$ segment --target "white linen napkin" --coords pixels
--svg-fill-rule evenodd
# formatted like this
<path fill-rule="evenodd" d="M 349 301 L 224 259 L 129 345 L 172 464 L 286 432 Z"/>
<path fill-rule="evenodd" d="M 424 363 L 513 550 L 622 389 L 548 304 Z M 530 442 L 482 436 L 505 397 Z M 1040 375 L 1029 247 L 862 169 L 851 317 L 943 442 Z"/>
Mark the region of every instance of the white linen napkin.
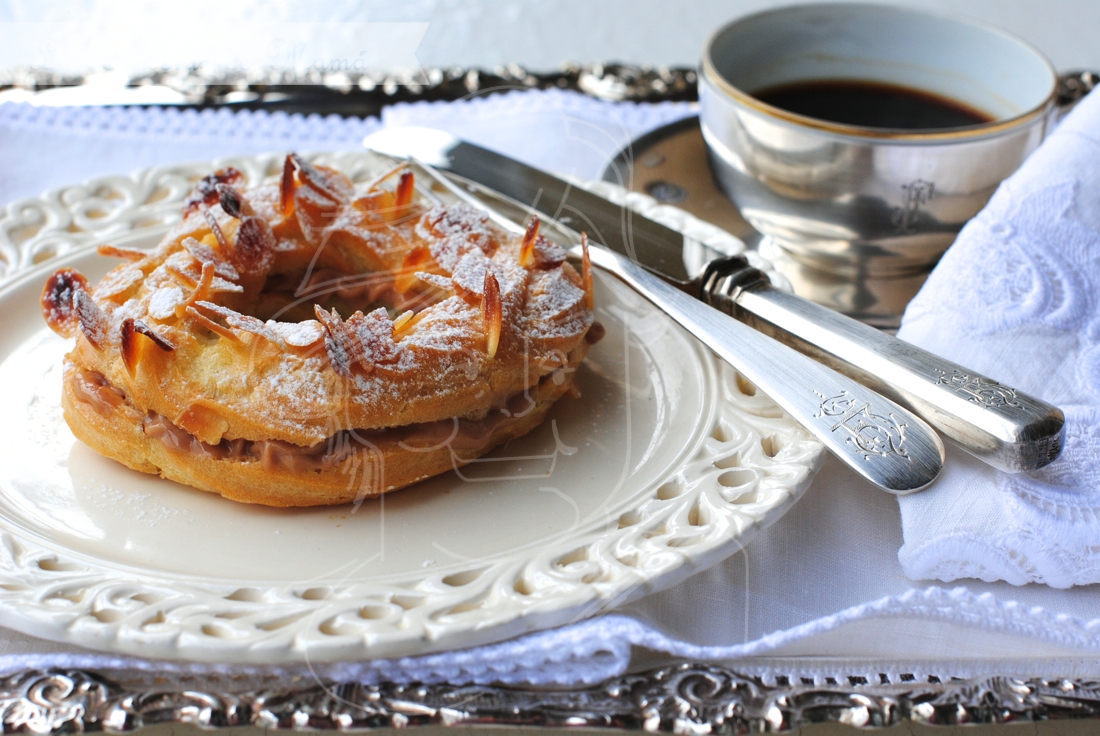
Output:
<path fill-rule="evenodd" d="M 968 580 L 966 588 L 914 587 L 897 561 L 902 539 L 897 503 L 831 458 L 798 504 L 743 551 L 669 589 L 646 596 L 611 615 L 485 647 L 397 660 L 353 662 L 311 668 L 263 668 L 126 659 L 31 637 L 0 626 L 0 675 L 27 667 L 131 668 L 169 673 L 276 671 L 366 681 L 592 683 L 656 661 L 644 651 L 703 660 L 736 660 L 736 669 L 769 680 L 795 673 L 819 682 L 862 675 L 873 681 L 902 674 L 968 677 L 986 673 L 1067 676 L 1100 674 L 1100 599 L 1094 586 L 1064 590 Z M 386 110 L 381 121 L 225 112 L 184 113 L 155 109 L 46 109 L 0 104 L 0 205 L 94 176 L 123 173 L 159 164 L 265 151 L 358 149 L 361 137 L 383 125 L 426 125 L 441 128 L 548 169 L 587 179 L 598 178 L 604 163 L 626 143 L 653 128 L 693 113 L 687 104 L 640 105 L 607 103 L 569 93 L 552 91 L 498 95 L 457 103 L 399 105 Z"/>
<path fill-rule="evenodd" d="M 1002 184 L 987 207 L 965 227 L 906 311 L 899 337 L 1063 408 L 1066 416 L 1066 443 L 1061 457 L 1048 467 L 1031 473 L 1009 474 L 995 471 L 961 452 L 950 452 L 942 479 L 929 490 L 899 499 L 905 540 L 898 557 L 906 574 L 913 579 L 959 579 L 1004 580 L 1014 584 L 1039 583 L 1060 587 L 1100 582 L 1100 177 L 1100 94 L 1087 97 L 1011 178 Z"/>

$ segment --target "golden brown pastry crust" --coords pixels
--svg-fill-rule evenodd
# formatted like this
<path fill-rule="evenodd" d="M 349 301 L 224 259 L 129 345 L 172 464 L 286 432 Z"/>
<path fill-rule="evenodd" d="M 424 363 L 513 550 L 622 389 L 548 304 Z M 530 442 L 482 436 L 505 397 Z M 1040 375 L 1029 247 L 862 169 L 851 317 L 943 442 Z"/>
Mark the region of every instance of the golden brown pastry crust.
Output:
<path fill-rule="evenodd" d="M 572 387 L 574 372 L 587 351 L 586 335 L 592 323 L 590 276 L 578 274 L 564 259 L 564 252 L 530 230 L 525 237 L 510 237 L 469 207 L 432 205 L 415 197 L 409 171 L 358 191 L 342 174 L 290 155 L 280 182 L 245 191 L 242 175 L 227 169 L 202 180 L 185 207 L 183 219 L 152 252 L 103 250 L 126 259 L 92 290 L 78 273 L 63 269 L 52 276 L 43 293 L 43 313 L 56 332 L 77 339 L 66 363 L 63 403 L 67 421 L 77 436 L 98 451 L 137 470 L 154 473 L 240 501 L 286 506 L 342 503 L 390 490 L 450 469 L 536 427 L 555 400 Z M 457 420 L 485 429 L 482 445 L 407 450 L 411 429 Z M 304 471 L 269 462 L 263 448 L 313 448 L 314 465 Z M 367 433 L 371 445 L 325 453 L 317 448 Z M 521 418 L 498 421 L 518 395 L 532 397 Z M 113 398 L 105 405 L 88 400 L 89 375 Z M 182 452 L 171 437 L 184 437 L 199 452 Z"/>

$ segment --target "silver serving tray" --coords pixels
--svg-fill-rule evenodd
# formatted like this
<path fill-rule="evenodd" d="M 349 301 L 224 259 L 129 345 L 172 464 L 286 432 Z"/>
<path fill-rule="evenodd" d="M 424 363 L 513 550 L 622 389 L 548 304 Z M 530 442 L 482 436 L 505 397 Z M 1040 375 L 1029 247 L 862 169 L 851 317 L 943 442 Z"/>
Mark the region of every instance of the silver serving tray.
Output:
<path fill-rule="evenodd" d="M 194 675 L 124 669 L 25 669 L 0 677 L 0 725 L 6 733 L 129 732 L 156 725 L 190 724 L 207 730 L 246 726 L 289 729 L 346 730 L 424 725 L 626 729 L 681 733 L 785 732 L 813 724 L 832 723 L 883 729 L 906 722 L 928 725 L 991 724 L 1100 717 L 1100 683 L 1086 679 L 1026 678 L 998 674 L 959 681 L 933 675 L 860 673 L 833 678 L 802 677 L 815 663 L 790 662 L 788 675 L 761 677 L 702 663 L 667 664 L 613 679 L 594 687 L 551 690 L 510 686 L 364 684 L 296 678 L 277 671 L 258 671 L 251 675 Z M 545 80 L 547 86 L 569 86 L 599 97 L 636 100 L 667 99 L 663 92 L 671 87 L 679 96 L 694 86 L 695 70 L 675 69 L 661 73 L 639 68 L 588 65 Z M 425 97 L 454 87 L 456 97 L 492 87 L 496 77 L 464 70 L 440 70 L 438 83 L 421 89 L 407 89 L 411 97 Z M 148 74 L 150 82 L 190 89 L 199 82 L 198 104 L 217 104 L 222 75 L 182 70 Z M 322 107 L 383 106 L 401 97 L 390 93 L 390 79 L 379 79 L 367 99 L 351 101 L 322 84 Z M 83 79 L 11 70 L 0 79 L 0 87 L 42 88 L 57 84 L 81 84 Z M 525 70 L 508 68 L 509 83 L 526 85 L 531 78 Z M 242 107 L 277 109 L 259 93 Z"/>

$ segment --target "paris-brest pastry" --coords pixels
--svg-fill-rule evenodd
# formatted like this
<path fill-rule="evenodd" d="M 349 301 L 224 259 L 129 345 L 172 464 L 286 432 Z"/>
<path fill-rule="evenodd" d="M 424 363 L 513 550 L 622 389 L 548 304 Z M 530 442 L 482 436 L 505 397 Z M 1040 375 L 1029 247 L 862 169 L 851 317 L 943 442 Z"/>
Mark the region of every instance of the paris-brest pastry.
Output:
<path fill-rule="evenodd" d="M 436 203 L 416 190 L 412 172 L 399 166 L 358 187 L 341 173 L 290 154 L 277 181 L 249 188 L 240 172 L 228 167 L 200 180 L 184 206 L 183 219 L 152 251 L 101 246 L 100 253 L 124 259 L 93 288 L 79 272 L 64 268 L 51 275 L 42 295 L 43 313 L 52 329 L 76 342 L 64 365 L 63 409 L 74 435 L 97 451 L 136 470 L 155 474 L 239 501 L 279 506 L 339 504 L 396 489 L 464 464 L 539 425 L 555 400 L 574 389 L 575 370 L 602 330 L 593 326 L 592 280 L 587 258 L 577 273 L 561 248 L 540 235 L 534 219 L 523 236 L 509 235 L 467 205 Z"/>

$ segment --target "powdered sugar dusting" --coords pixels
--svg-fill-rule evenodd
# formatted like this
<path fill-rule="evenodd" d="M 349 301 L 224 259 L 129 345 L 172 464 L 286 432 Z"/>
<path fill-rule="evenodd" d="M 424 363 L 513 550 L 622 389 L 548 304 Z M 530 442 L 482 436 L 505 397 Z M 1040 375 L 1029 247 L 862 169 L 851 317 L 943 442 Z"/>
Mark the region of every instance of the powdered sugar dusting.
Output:
<path fill-rule="evenodd" d="M 176 307 L 182 304 L 187 300 L 182 288 L 178 286 L 154 288 L 148 300 L 148 313 L 150 317 L 159 321 L 163 321 L 174 317 L 176 313 Z"/>
<path fill-rule="evenodd" d="M 360 358 L 360 362 L 367 371 L 379 364 L 392 362 L 397 358 L 400 351 L 393 338 L 394 323 L 384 308 L 379 308 L 364 316 L 358 311 L 347 320 L 346 325 L 351 332 L 358 339 L 362 349 Z"/>
<path fill-rule="evenodd" d="M 242 286 L 225 280 L 215 275 L 210 287 L 210 291 L 217 292 L 242 293 L 244 290 Z"/>
<path fill-rule="evenodd" d="M 198 262 L 204 264 L 208 262 L 215 264 L 215 271 L 217 275 L 231 281 L 239 280 L 240 276 L 236 269 L 211 248 L 199 242 L 192 237 L 183 239 L 182 245 Z"/>
<path fill-rule="evenodd" d="M 200 263 L 185 251 L 180 250 L 172 253 L 166 258 L 161 266 L 157 270 L 163 269 L 168 270 L 175 270 L 186 275 L 197 282 L 201 275 L 201 270 Z"/>
<path fill-rule="evenodd" d="M 117 329 L 125 319 L 132 319 L 137 320 L 142 319 L 147 312 L 144 304 L 138 299 L 133 298 L 128 300 L 121 305 L 111 310 L 110 315 L 113 327 L 113 331 L 117 332 Z"/>
<path fill-rule="evenodd" d="M 417 226 L 417 234 L 430 243 L 429 249 L 433 257 L 440 266 L 449 272 L 453 272 L 462 256 L 475 249 L 490 256 L 494 251 L 496 246 L 487 216 L 464 203 L 445 207 L 436 207 L 423 216 Z"/>
<path fill-rule="evenodd" d="M 277 322 L 273 320 L 268 320 L 265 326 L 278 336 L 289 345 L 297 347 L 307 347 L 316 343 L 323 337 L 323 327 L 315 320 L 309 320 L 297 323 Z"/>
<path fill-rule="evenodd" d="M 234 328 L 258 335 L 274 342 L 279 338 L 268 329 L 263 321 L 251 316 L 233 312 L 225 317 L 227 324 Z"/>
<path fill-rule="evenodd" d="M 584 306 L 585 293 L 568 278 L 561 269 L 540 273 L 533 278 L 528 290 L 527 313 L 528 331 L 535 335 L 548 338 L 563 337 L 582 332 L 590 326 L 593 319 L 591 312 Z"/>
<path fill-rule="evenodd" d="M 493 262 L 479 250 L 476 250 L 465 254 L 459 261 L 452 275 L 452 281 L 464 292 L 480 296 L 483 292 L 485 277 Z"/>
<path fill-rule="evenodd" d="M 453 289 L 452 279 L 435 274 L 424 272 L 416 272 L 416 277 L 422 281 L 445 291 L 449 291 Z"/>
<path fill-rule="evenodd" d="M 130 265 L 126 265 L 114 269 L 106 275 L 96 287 L 94 293 L 97 298 L 109 299 L 126 293 L 138 285 L 146 277 L 140 269 Z"/>
<path fill-rule="evenodd" d="M 331 415 L 334 392 L 329 378 L 332 374 L 327 369 L 328 359 L 317 356 L 299 357 L 293 354 L 284 354 L 274 368 L 258 376 L 252 391 L 251 401 L 263 406 L 265 412 L 281 423 L 290 425 L 302 430 L 312 427 L 311 433 L 318 442 L 331 434 L 339 427 L 324 427 L 325 422 L 338 423 L 340 417 Z M 317 420 L 323 420 L 319 427 Z"/>
<path fill-rule="evenodd" d="M 404 335 L 399 344 L 408 348 L 448 351 L 459 351 L 468 346 L 472 341 L 482 339 L 482 322 L 479 308 L 469 305 L 459 297 L 450 297 L 425 311 L 422 319 Z"/>
<path fill-rule="evenodd" d="M 567 257 L 566 251 L 559 245 L 548 240 L 544 236 L 540 235 L 536 238 L 534 246 L 535 261 L 539 269 L 546 269 L 555 268 L 566 261 Z"/>

